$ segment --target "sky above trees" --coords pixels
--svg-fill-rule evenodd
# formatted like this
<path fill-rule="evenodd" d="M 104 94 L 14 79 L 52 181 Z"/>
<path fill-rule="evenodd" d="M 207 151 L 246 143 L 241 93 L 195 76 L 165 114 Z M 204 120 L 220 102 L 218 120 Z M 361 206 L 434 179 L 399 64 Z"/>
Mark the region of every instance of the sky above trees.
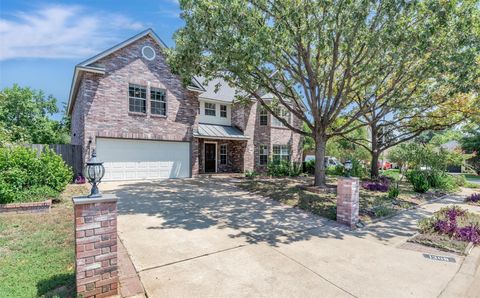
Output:
<path fill-rule="evenodd" d="M 184 24 L 179 17 L 180 10 L 177 0 L 149 0 L 137 2 L 112 0 L 98 1 L 87 0 L 83 1 L 74 1 L 62 0 L 53 2 L 35 1 L 1 0 L 0 5 L 0 89 L 11 86 L 15 83 L 37 89 L 42 89 L 47 94 L 51 94 L 58 99 L 59 108 L 67 101 L 74 67 L 78 63 L 126 39 L 147 28 L 152 28 L 169 46 L 173 46 L 172 34 Z M 61 114 L 56 116 L 61 119 Z"/>

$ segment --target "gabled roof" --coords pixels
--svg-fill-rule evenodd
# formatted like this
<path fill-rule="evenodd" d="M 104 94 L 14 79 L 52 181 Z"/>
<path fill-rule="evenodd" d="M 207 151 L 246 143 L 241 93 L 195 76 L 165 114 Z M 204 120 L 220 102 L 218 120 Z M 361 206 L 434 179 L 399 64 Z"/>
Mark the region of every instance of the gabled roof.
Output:
<path fill-rule="evenodd" d="M 151 28 L 149 28 L 126 40 L 94 56 L 80 63 L 75 66 L 74 75 L 72 79 L 71 87 L 69 97 L 67 109 L 68 114 L 71 114 L 76 94 L 78 90 L 79 78 L 84 72 L 90 72 L 102 74 L 105 74 L 105 69 L 102 65 L 97 65 L 96 62 L 109 55 L 123 48 L 148 35 L 163 49 L 169 48 L 166 45 Z M 199 92 L 204 92 L 205 88 L 193 77 L 191 83 L 187 88 L 192 91 Z"/>

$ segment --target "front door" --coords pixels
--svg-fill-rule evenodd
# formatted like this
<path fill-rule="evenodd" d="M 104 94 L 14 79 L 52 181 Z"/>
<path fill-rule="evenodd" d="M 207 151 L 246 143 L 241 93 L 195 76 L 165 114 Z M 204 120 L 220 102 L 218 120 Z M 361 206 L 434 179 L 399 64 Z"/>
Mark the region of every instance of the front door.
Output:
<path fill-rule="evenodd" d="M 205 172 L 208 173 L 216 172 L 216 144 L 214 143 L 205 143 Z"/>

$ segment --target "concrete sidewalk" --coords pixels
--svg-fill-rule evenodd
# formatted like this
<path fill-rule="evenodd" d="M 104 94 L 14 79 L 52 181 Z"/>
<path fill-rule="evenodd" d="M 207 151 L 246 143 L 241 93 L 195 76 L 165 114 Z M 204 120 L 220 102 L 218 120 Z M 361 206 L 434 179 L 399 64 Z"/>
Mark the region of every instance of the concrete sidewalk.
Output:
<path fill-rule="evenodd" d="M 454 256 L 454 262 L 445 262 L 425 258 L 421 249 L 403 249 L 399 247 L 416 231 L 416 221 L 443 206 L 461 202 L 461 198 L 453 197 L 409 211 L 390 219 L 353 232 L 333 222 L 246 192 L 235 187 L 231 182 L 223 180 L 212 180 L 202 181 L 191 179 L 140 183 L 123 185 L 111 184 L 105 185 L 119 197 L 119 211 L 118 226 L 119 234 L 140 276 L 148 297 L 195 296 L 280 296 L 311 297 L 315 296 L 332 297 L 438 297 L 459 269 L 464 257 Z"/>

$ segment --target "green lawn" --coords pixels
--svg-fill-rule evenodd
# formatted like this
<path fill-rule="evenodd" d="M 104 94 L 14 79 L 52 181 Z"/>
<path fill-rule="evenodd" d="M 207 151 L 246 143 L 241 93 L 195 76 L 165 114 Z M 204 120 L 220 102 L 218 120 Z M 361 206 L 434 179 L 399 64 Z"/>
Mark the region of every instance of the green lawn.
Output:
<path fill-rule="evenodd" d="M 66 190 L 61 196 L 61 202 L 53 206 L 50 213 L 40 214 L 0 214 L 0 297 L 49 297 L 53 296 L 64 297 L 73 297 L 75 288 L 74 267 L 73 208 L 71 201 L 72 196 L 87 193 L 87 186 L 69 185 Z"/>

